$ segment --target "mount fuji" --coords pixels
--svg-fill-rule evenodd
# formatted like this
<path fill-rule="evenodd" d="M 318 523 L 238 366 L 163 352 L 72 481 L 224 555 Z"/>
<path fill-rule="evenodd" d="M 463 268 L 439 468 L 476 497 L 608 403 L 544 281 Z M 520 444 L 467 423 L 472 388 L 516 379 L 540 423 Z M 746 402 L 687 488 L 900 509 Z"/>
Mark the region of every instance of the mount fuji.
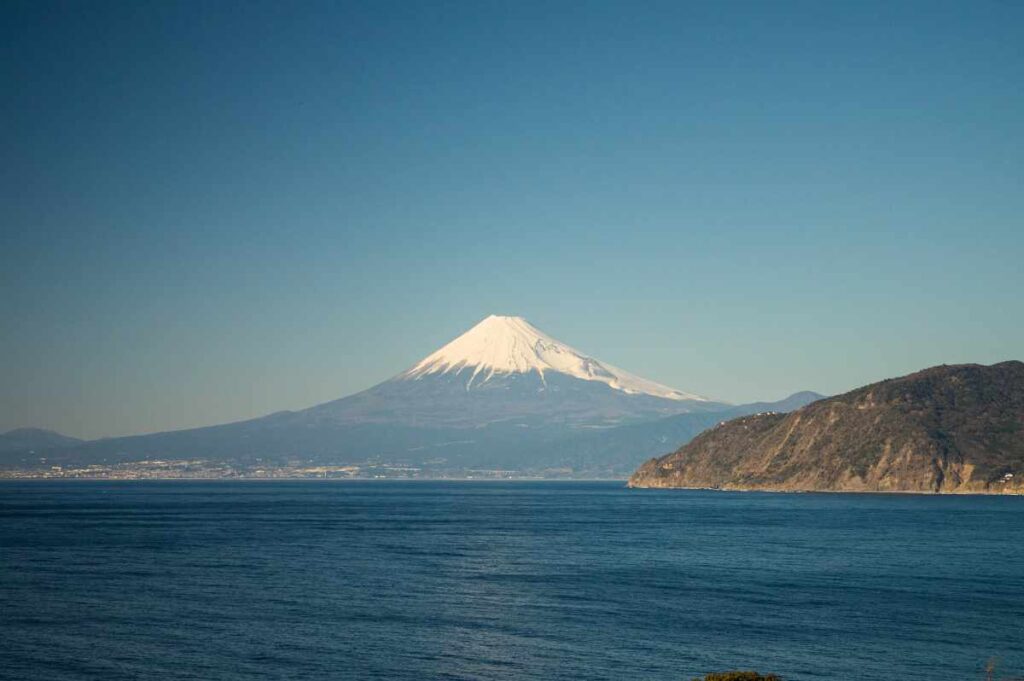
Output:
<path fill-rule="evenodd" d="M 533 473 L 555 470 L 572 475 L 627 475 L 644 459 L 671 451 L 717 422 L 754 411 L 789 410 L 821 397 L 813 393 L 799 393 L 779 403 L 734 406 L 642 378 L 590 356 L 542 332 L 521 317 L 489 316 L 455 339 L 392 378 L 359 393 L 298 411 L 285 411 L 250 420 L 209 427 L 100 440 L 49 449 L 2 453 L 0 463 L 8 466 L 50 464 L 113 464 L 154 459 L 234 462 L 243 465 L 294 462 L 345 464 L 448 475 L 479 469 Z"/>
<path fill-rule="evenodd" d="M 301 412 L 313 421 L 343 424 L 364 423 L 391 423 L 423 427 L 449 426 L 475 428 L 489 424 L 512 423 L 521 425 L 558 424 L 576 428 L 603 427 L 681 413 L 715 411 L 727 405 L 643 379 L 589 356 L 545 334 L 520 317 L 489 316 L 451 342 L 393 378 L 363 392 Z"/>

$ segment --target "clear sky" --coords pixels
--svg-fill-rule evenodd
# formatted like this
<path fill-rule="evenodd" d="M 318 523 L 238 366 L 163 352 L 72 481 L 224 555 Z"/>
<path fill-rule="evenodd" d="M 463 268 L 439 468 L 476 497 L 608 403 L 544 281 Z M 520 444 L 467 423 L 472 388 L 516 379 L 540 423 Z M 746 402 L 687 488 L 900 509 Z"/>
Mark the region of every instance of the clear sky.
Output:
<path fill-rule="evenodd" d="M 0 149 L 0 429 L 39 425 L 86 438 L 204 425 L 303 407 L 357 391 L 392 376 L 490 313 L 518 315 L 585 352 L 655 381 L 731 401 L 775 399 L 802 388 L 832 393 L 935 364 L 1024 359 L 1024 2 L 581 3 L 473 2 L 258 3 L 206 2 L 31 2 L 0 7 Z"/>

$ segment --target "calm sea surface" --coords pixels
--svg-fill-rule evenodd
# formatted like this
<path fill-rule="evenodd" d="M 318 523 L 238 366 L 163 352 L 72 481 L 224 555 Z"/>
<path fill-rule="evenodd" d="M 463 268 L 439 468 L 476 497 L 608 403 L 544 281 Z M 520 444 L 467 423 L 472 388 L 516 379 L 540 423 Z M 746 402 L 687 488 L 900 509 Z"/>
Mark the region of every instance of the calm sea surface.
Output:
<path fill-rule="evenodd" d="M 1024 674 L 1024 498 L 629 491 L 619 483 L 429 482 L 70 482 L 0 483 L 0 677 L 7 679 L 531 679 L 684 680 L 706 671 L 745 667 L 780 673 L 788 679 L 872 680 L 979 679 L 985 659 L 996 655 L 1007 673 Z"/>

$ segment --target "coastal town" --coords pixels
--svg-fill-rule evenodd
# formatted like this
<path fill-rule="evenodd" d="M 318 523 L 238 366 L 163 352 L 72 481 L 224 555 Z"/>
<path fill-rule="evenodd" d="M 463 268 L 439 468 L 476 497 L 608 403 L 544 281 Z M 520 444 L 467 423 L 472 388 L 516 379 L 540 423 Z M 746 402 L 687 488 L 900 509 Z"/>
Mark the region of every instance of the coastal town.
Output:
<path fill-rule="evenodd" d="M 0 469 L 0 479 L 162 480 L 319 479 L 378 479 L 409 480 L 413 479 L 436 480 L 452 479 L 463 480 L 520 480 L 573 478 L 574 470 L 566 468 L 555 468 L 538 471 L 524 471 L 501 469 L 456 469 L 420 467 L 388 462 L 363 462 L 355 464 L 325 464 L 297 461 L 266 463 L 226 462 L 197 459 L 187 460 L 154 460 L 148 460 L 108 464 L 58 465 Z"/>

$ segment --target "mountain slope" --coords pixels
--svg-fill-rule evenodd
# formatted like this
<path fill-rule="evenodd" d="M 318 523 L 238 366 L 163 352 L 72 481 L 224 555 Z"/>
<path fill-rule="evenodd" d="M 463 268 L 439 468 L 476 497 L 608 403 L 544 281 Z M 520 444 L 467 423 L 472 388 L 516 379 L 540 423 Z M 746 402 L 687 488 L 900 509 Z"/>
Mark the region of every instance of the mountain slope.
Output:
<path fill-rule="evenodd" d="M 643 379 L 584 354 L 536 329 L 522 318 L 491 316 L 437 351 L 391 379 L 363 392 L 299 411 L 281 412 L 257 419 L 202 428 L 96 441 L 47 453 L 48 462 L 114 463 L 152 458 L 167 459 L 198 458 L 213 460 L 388 460 L 418 465 L 426 461 L 439 461 L 458 469 L 483 466 L 523 469 L 545 468 L 562 459 L 563 443 L 628 424 L 640 423 L 674 415 L 718 412 L 731 406 Z M 624 447 L 614 468 L 624 475 L 637 463 L 636 450 Z M 24 455 L 3 458 L 7 465 L 29 465 L 40 458 Z"/>
<path fill-rule="evenodd" d="M 636 464 L 648 457 L 659 455 L 685 444 L 702 432 L 726 420 L 763 411 L 788 411 L 805 405 L 823 396 L 806 390 L 776 402 L 761 402 L 731 407 L 723 411 L 685 413 L 643 422 L 626 424 L 614 428 L 593 430 L 583 433 L 574 433 L 557 443 L 557 448 L 552 448 L 551 457 L 562 465 L 568 465 L 587 470 L 599 470 L 606 475 L 626 475 L 635 469 Z"/>
<path fill-rule="evenodd" d="M 71 446 L 82 442 L 82 440 L 64 435 L 51 430 L 36 428 L 19 428 L 0 434 L 0 452 L 24 451 Z"/>
<path fill-rule="evenodd" d="M 779 410 L 801 398 L 793 396 L 780 401 L 736 406 L 720 412 L 693 412 L 606 428 L 579 428 L 556 424 L 525 427 L 520 423 L 494 423 L 475 428 L 417 427 L 378 423 L 309 426 L 293 420 L 295 413 L 283 412 L 259 419 L 220 426 L 90 442 L 74 448 L 45 451 L 47 465 L 93 463 L 110 464 L 151 458 L 224 460 L 240 462 L 279 461 L 295 458 L 322 463 L 381 461 L 422 468 L 427 474 L 489 468 L 535 472 L 552 469 L 586 477 L 625 477 L 646 458 L 669 451 L 723 420 L 769 408 Z M 0 457 L 0 465 L 31 467 L 39 463 L 40 453 L 19 452 Z M 801 393 L 804 400 L 815 393 Z"/>
<path fill-rule="evenodd" d="M 629 479 L 632 487 L 709 487 L 732 489 L 952 492 L 1024 491 L 1024 363 L 1013 361 L 990 366 L 972 365 L 942 366 L 870 385 L 839 396 L 818 401 L 788 414 L 761 414 L 739 418 L 709 430 L 674 453 L 645 463 Z"/>

